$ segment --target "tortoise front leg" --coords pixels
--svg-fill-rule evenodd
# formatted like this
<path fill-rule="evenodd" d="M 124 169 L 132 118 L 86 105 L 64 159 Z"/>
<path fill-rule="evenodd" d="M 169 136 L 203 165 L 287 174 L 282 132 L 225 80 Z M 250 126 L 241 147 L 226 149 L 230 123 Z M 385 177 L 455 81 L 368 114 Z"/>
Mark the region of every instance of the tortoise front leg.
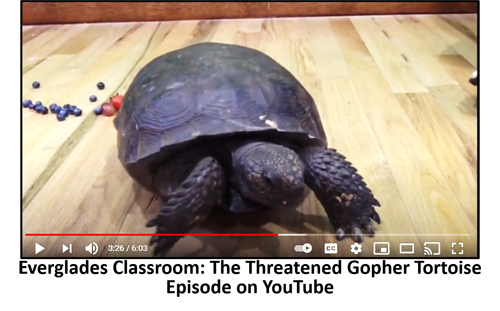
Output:
<path fill-rule="evenodd" d="M 240 192 L 233 188 L 228 188 L 226 192 L 225 199 L 221 207 L 226 210 L 236 214 L 241 213 L 254 212 L 258 210 L 265 209 L 266 207 L 259 203 L 253 201 L 243 196 Z"/>
<path fill-rule="evenodd" d="M 155 177 L 154 184 L 156 189 L 162 196 L 163 205 L 160 214 L 146 224 L 147 227 L 156 227 L 156 234 L 185 234 L 202 222 L 215 205 L 220 204 L 225 188 L 225 178 L 224 173 L 216 159 L 195 154 L 181 155 L 175 160 L 166 164 L 159 169 Z M 153 256 L 164 256 L 182 236 L 153 236 L 150 241 L 150 245 L 156 244 Z"/>
<path fill-rule="evenodd" d="M 321 203 L 332 225 L 337 231 L 337 239 L 342 240 L 346 234 L 351 235 L 356 242 L 363 242 L 363 230 L 371 236 L 375 235 L 371 220 L 373 220 L 380 224 L 381 220 L 373 206 L 380 206 L 380 204 L 374 197 L 371 191 L 366 185 L 362 178 L 346 159 L 334 149 L 316 148 L 305 148 L 299 153 L 306 166 L 305 173 L 305 180 L 307 184 L 315 194 L 317 198 Z"/>

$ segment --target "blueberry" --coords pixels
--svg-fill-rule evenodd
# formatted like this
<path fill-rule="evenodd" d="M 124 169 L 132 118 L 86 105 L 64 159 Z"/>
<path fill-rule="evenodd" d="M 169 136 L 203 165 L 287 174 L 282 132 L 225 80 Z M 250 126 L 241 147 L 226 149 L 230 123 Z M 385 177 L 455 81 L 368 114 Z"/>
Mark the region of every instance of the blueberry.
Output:
<path fill-rule="evenodd" d="M 40 113 L 44 114 L 44 115 L 48 113 L 48 108 L 44 106 L 42 106 L 40 110 Z"/>
<path fill-rule="evenodd" d="M 60 110 L 62 110 L 62 107 L 58 106 L 55 106 L 52 112 L 57 114 L 58 112 L 59 114 Z"/>
<path fill-rule="evenodd" d="M 30 110 L 34 110 L 35 109 L 35 105 L 31 103 L 28 107 Z"/>
<path fill-rule="evenodd" d="M 77 116 L 81 116 L 82 114 L 82 110 L 78 108 L 75 108 L 73 111 L 73 115 Z"/>
<path fill-rule="evenodd" d="M 65 104 L 63 107 L 63 108 L 68 109 L 69 109 L 70 105 L 71 104 Z"/>
<path fill-rule="evenodd" d="M 42 102 L 41 101 L 37 101 L 36 103 L 35 101 L 35 106 L 41 106 L 42 104 Z"/>
<path fill-rule="evenodd" d="M 66 118 L 65 114 L 59 113 L 57 115 L 57 119 L 60 121 L 64 121 Z"/>
<path fill-rule="evenodd" d="M 32 103 L 32 101 L 28 99 L 26 100 L 24 100 L 22 104 L 23 104 L 23 107 L 28 108 Z"/>
<path fill-rule="evenodd" d="M 97 106 L 94 110 L 95 115 L 101 115 L 102 113 L 102 108 L 100 105 L 98 108 Z"/>
<path fill-rule="evenodd" d="M 97 82 L 97 87 L 99 90 L 103 90 L 105 87 L 104 83 L 103 82 L 99 82 L 98 84 Z"/>
<path fill-rule="evenodd" d="M 35 110 L 37 113 L 41 113 L 41 111 L 44 106 L 42 105 L 35 105 Z"/>
<path fill-rule="evenodd" d="M 68 110 L 69 114 L 74 114 L 74 110 L 78 108 L 77 107 L 73 105 L 69 107 Z"/>
<path fill-rule="evenodd" d="M 90 96 L 89 100 L 92 102 L 96 102 L 97 101 L 97 97 L 95 95 L 91 95 L 93 96 Z"/>
<path fill-rule="evenodd" d="M 36 81 L 32 83 L 33 88 L 39 88 L 40 87 L 40 83 Z"/>
<path fill-rule="evenodd" d="M 52 112 L 54 112 L 55 107 L 57 107 L 57 104 L 54 103 L 49 106 L 49 110 Z"/>
<path fill-rule="evenodd" d="M 58 113 L 58 115 L 63 115 L 65 118 L 68 117 L 69 113 L 68 109 L 62 108 Z"/>

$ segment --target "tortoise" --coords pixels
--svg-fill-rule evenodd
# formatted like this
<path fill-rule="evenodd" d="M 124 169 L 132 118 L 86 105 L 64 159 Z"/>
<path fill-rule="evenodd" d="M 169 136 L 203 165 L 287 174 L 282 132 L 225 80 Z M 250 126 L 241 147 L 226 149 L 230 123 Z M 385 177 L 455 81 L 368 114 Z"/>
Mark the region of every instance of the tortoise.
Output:
<path fill-rule="evenodd" d="M 293 75 L 269 56 L 257 50 L 233 44 L 199 43 L 169 52 L 154 59 L 139 71 L 124 95 L 122 105 L 113 123 L 117 131 L 118 158 L 129 176 L 141 186 L 160 197 L 162 206 L 160 213 L 145 225 L 156 228 L 156 234 L 184 234 L 200 224 L 214 208 L 222 208 L 233 213 L 257 212 L 262 209 L 275 209 L 300 206 L 311 189 L 324 209 L 331 224 L 336 230 L 337 241 L 349 236 L 362 243 L 364 235 L 374 236 L 373 220 L 379 224 L 381 220 L 374 207 L 380 204 L 352 164 L 334 148 L 328 148 L 327 139 L 318 110 L 312 97 Z M 149 244 L 154 246 L 154 256 L 164 256 L 182 236 L 153 236 Z"/>

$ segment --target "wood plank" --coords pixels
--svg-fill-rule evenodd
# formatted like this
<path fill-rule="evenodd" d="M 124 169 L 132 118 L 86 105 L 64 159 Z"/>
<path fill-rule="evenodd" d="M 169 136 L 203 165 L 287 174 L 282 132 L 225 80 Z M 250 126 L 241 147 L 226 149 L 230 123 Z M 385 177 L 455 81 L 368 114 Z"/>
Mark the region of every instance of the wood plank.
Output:
<path fill-rule="evenodd" d="M 358 170 L 382 205 L 377 211 L 383 220 L 380 226 L 375 225 L 378 234 L 401 234 L 401 236 L 377 236 L 364 242 L 363 247 L 371 250 L 373 242 L 390 242 L 393 246 L 402 243 L 415 243 L 418 257 L 423 255 L 419 239 L 415 236 L 406 235 L 420 233 L 413 225 L 412 214 L 407 210 L 413 207 L 404 201 L 399 190 L 389 164 L 357 94 L 358 93 L 351 79 L 322 80 L 323 98 L 316 96 L 320 101 L 319 107 L 321 115 L 328 115 L 335 116 L 325 126 L 330 138 L 329 145 L 335 147 L 348 158 Z M 349 246 L 351 242 L 346 242 L 345 247 Z"/>
<path fill-rule="evenodd" d="M 367 48 L 379 67 L 394 93 L 419 92 L 427 92 L 426 88 L 403 56 L 398 52 L 387 37 L 377 25 L 372 18 L 354 17 L 350 19 L 365 44 Z"/>
<path fill-rule="evenodd" d="M 420 45 L 428 54 L 433 55 L 461 55 L 432 29 L 427 28 L 424 24 L 421 23 L 419 19 L 415 16 L 399 16 L 395 18 L 402 24 L 411 36 L 413 40 L 418 41 Z"/>
<path fill-rule="evenodd" d="M 23 26 L 22 41 L 23 46 L 24 48 L 24 44 L 38 36 L 44 32 L 54 27 L 53 25 L 46 25 L 42 26 Z"/>
<path fill-rule="evenodd" d="M 233 43 L 255 49 L 259 49 L 261 42 L 262 29 L 264 20 L 262 19 L 251 19 L 249 20 L 242 20 L 238 33 L 236 35 L 235 42 Z"/>
<path fill-rule="evenodd" d="M 427 93 L 419 94 L 397 94 L 396 97 L 430 152 L 448 184 L 470 220 L 472 224 L 477 230 L 477 159 L 472 161 L 469 157 L 470 153 L 457 133 L 453 124 L 449 119 L 445 112 L 436 104 L 431 94 Z"/>
<path fill-rule="evenodd" d="M 237 34 L 240 28 L 241 23 L 242 22 L 238 20 L 234 21 L 233 20 L 229 21 L 223 21 L 218 25 L 217 29 L 212 38 L 210 41 L 213 42 L 230 44 L 234 44 L 236 39 Z"/>
<path fill-rule="evenodd" d="M 347 19 L 335 19 L 331 21 L 332 28 L 339 42 L 349 67 L 354 86 L 376 136 L 385 155 L 401 194 L 410 214 L 416 232 L 430 234 L 450 234 L 465 233 L 471 236 L 460 238 L 468 245 L 467 252 L 474 252 L 477 234 L 464 211 L 448 186 L 441 171 L 419 135 L 392 92 L 389 83 L 385 80 L 381 70 L 370 54 L 361 37 L 357 32 L 355 26 Z M 449 246 L 456 238 L 449 236 L 442 236 L 438 238 L 449 253 Z M 392 206 L 393 212 L 401 210 L 402 206 Z M 420 237 L 420 241 L 423 243 L 429 239 Z"/>
<path fill-rule="evenodd" d="M 45 59 L 55 51 L 62 45 L 67 41 L 76 36 L 85 30 L 89 25 L 80 24 L 72 27 L 61 33 L 50 41 L 50 43 L 42 46 L 38 46 L 36 50 L 31 51 L 27 51 L 29 57 L 23 57 L 22 63 L 23 65 L 23 73 L 31 69 Z"/>
<path fill-rule="evenodd" d="M 131 22 L 181 20 L 195 20 L 249 18 L 298 17 L 351 15 L 402 14 L 455 13 L 477 13 L 477 3 L 465 2 L 387 2 L 382 5 L 375 2 L 236 2 L 212 2 L 209 7 L 203 2 L 92 2 L 81 3 L 49 2 L 22 2 L 22 25 L 33 24 L 85 23 L 108 22 Z"/>
<path fill-rule="evenodd" d="M 100 100 L 108 99 L 123 81 L 123 77 L 127 75 L 141 57 L 149 42 L 150 37 L 156 28 L 156 25 L 145 25 L 116 44 L 102 55 L 94 65 L 82 75 L 77 68 L 70 73 L 66 72 L 61 79 L 54 82 L 57 92 L 54 98 L 63 98 L 65 101 L 80 107 L 84 113 L 84 117 L 67 118 L 64 122 L 57 122 L 53 115 L 51 120 L 47 117 L 45 122 L 51 122 L 50 130 L 40 131 L 34 129 L 41 125 L 37 123 L 30 123 L 25 126 L 27 131 L 34 131 L 40 135 L 35 148 L 44 148 L 47 144 L 52 147 L 46 152 L 53 156 L 31 161 L 27 158 L 26 162 L 36 164 L 35 166 L 26 168 L 29 173 L 23 186 L 24 193 L 23 204 L 26 208 L 33 196 L 37 193 L 52 173 L 53 169 L 62 164 L 65 158 L 61 158 L 60 154 L 68 155 L 75 143 L 75 139 L 82 136 L 92 125 L 95 117 L 91 112 L 96 105 L 88 100 L 89 96 L 96 91 L 96 76 L 106 82 L 107 88 L 99 94 Z M 75 81 L 85 86 L 77 89 L 73 89 Z M 46 91 L 51 90 L 48 86 Z M 74 136 L 75 131 L 79 134 Z"/>
<path fill-rule="evenodd" d="M 469 27 L 465 26 L 461 21 L 462 20 L 466 20 L 460 18 L 453 15 L 443 15 L 439 17 L 443 20 L 458 31 L 463 35 L 468 38 L 472 41 L 477 44 L 477 24 L 476 26 L 476 30 L 471 30 L 471 26 L 473 25 L 469 25 Z"/>
<path fill-rule="evenodd" d="M 446 71 L 435 57 L 425 52 L 424 47 L 408 33 L 404 24 L 397 22 L 397 20 L 390 16 L 383 16 L 381 17 L 375 17 L 374 20 L 390 41 L 404 60 L 408 64 L 419 79 L 426 86 L 456 85 L 457 83 Z"/>
<path fill-rule="evenodd" d="M 477 98 L 477 87 L 471 84 L 469 80 L 472 74 L 476 69 L 465 59 L 459 55 L 442 55 L 437 57 L 437 59 L 442 65 L 449 74 L 451 76 L 454 78 L 464 91 L 465 91 L 470 95 Z"/>
<path fill-rule="evenodd" d="M 423 24 L 430 30 L 434 31 L 438 35 L 469 62 L 469 63 L 475 67 L 477 67 L 477 44 L 459 31 L 454 28 L 443 20 L 438 16 L 427 15 L 425 16 L 418 16 L 419 21 Z"/>
<path fill-rule="evenodd" d="M 477 130 L 478 126 L 477 119 L 477 99 L 464 92 L 462 88 L 458 86 L 443 86 L 441 87 L 433 87 L 429 89 L 435 100 L 447 114 L 456 126 L 456 129 L 464 143 L 466 147 L 476 151 L 477 153 L 478 143 Z"/>
<path fill-rule="evenodd" d="M 325 18 L 319 18 L 315 19 L 311 19 L 305 22 L 309 35 L 309 39 L 313 53 L 314 60 L 316 64 L 318 78 L 322 79 L 343 78 L 348 78 L 349 74 L 348 69 L 337 42 L 329 26 L 329 21 Z"/>
<path fill-rule="evenodd" d="M 457 21 L 463 25 L 468 29 L 477 37 L 478 31 L 477 14 L 452 14 L 453 18 Z"/>

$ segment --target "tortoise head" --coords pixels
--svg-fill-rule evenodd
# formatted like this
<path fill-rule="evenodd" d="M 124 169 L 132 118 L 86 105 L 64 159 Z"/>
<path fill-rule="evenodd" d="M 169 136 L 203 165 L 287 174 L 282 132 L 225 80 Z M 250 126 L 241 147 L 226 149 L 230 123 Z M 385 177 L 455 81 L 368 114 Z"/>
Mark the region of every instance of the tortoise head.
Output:
<path fill-rule="evenodd" d="M 265 143 L 252 143 L 243 146 L 236 150 L 234 156 L 235 181 L 242 194 L 249 199 L 262 204 L 270 208 L 279 208 L 289 206 L 296 206 L 302 202 L 305 196 L 306 190 L 306 186 L 304 180 L 304 165 L 297 153 L 292 150 L 280 145 Z"/>

